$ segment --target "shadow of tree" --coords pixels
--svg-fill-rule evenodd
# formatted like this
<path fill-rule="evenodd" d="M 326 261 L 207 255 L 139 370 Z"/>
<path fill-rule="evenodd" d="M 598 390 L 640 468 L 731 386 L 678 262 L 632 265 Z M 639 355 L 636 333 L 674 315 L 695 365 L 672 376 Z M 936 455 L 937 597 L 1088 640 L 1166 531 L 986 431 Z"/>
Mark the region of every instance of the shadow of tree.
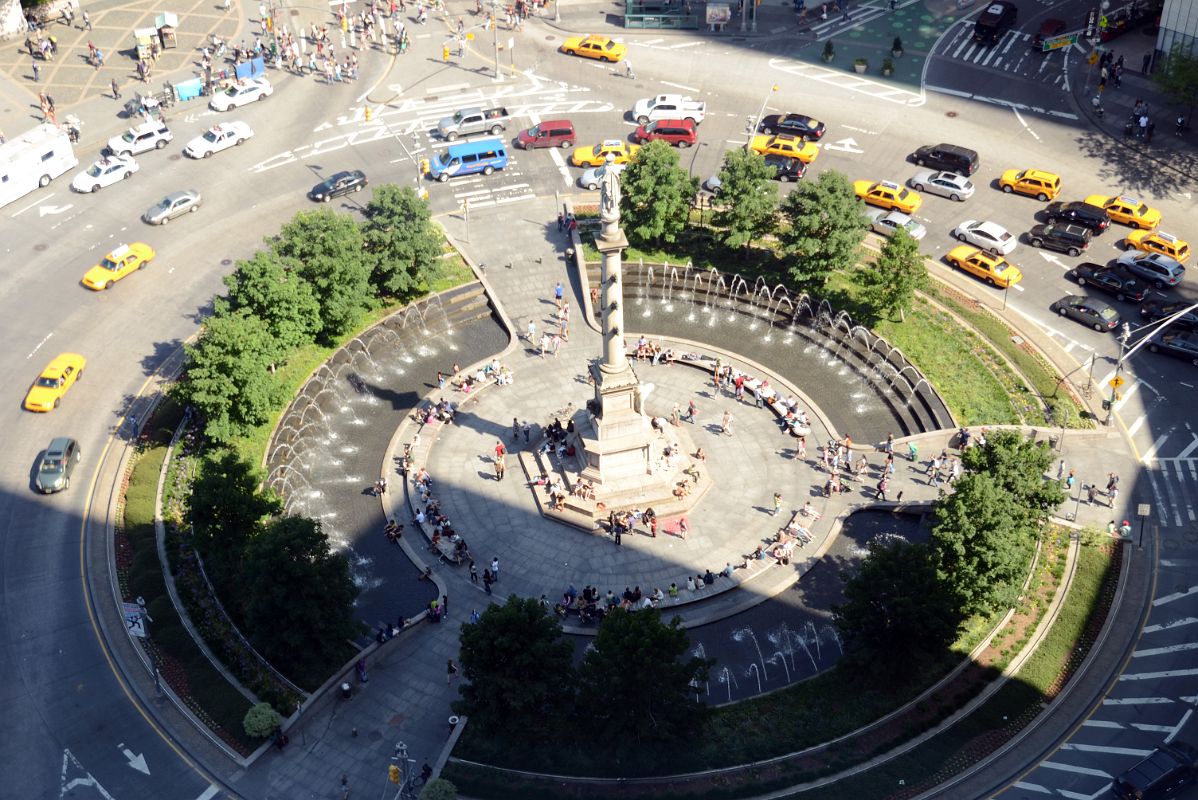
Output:
<path fill-rule="evenodd" d="M 1084 131 L 1075 138 L 1080 154 L 1099 164 L 1094 177 L 1106 184 L 1120 186 L 1121 190 L 1136 193 L 1151 193 L 1160 196 L 1192 191 L 1194 180 L 1192 176 L 1198 174 L 1198 153 L 1162 147 L 1155 148 L 1135 139 L 1118 139 L 1097 131 Z M 1160 137 L 1163 133 L 1157 130 L 1156 137 Z"/>

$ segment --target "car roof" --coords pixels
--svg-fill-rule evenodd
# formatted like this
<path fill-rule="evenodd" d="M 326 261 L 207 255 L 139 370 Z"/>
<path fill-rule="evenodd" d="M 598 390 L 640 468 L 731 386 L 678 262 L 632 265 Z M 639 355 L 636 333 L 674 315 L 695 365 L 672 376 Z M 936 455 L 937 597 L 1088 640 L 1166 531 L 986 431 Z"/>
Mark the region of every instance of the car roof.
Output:
<path fill-rule="evenodd" d="M 625 144 L 623 140 L 619 139 L 609 139 L 603 140 L 600 144 L 600 146 L 605 148 L 612 147 L 620 147 Z"/>
<path fill-rule="evenodd" d="M 999 239 L 1003 235 L 1010 235 L 1010 232 L 1000 225 L 992 221 L 987 220 L 983 220 L 972 227 L 971 230 L 981 230 L 994 235 Z"/>
<path fill-rule="evenodd" d="M 122 244 L 110 252 L 109 255 L 116 258 L 120 258 L 130 253 L 132 248 L 127 244 Z"/>
<path fill-rule="evenodd" d="M 883 218 L 890 218 L 902 224 L 904 224 L 912 219 L 908 214 L 895 210 L 888 210 L 885 214 Z"/>
<path fill-rule="evenodd" d="M 46 451 L 47 455 L 64 452 L 67 448 L 73 444 L 74 440 L 69 437 L 61 436 L 63 437 L 54 437 L 46 447 Z"/>
<path fill-rule="evenodd" d="M 180 190 L 173 192 L 167 194 L 164 199 L 172 202 L 183 197 L 196 197 L 199 193 L 195 190 L 188 189 L 186 190 Z"/>

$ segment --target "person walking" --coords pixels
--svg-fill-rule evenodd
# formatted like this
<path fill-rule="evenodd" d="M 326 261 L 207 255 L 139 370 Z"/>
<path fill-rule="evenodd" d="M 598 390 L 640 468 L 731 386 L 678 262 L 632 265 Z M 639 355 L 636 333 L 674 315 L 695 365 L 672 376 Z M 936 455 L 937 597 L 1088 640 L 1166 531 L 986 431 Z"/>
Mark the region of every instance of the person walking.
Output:
<path fill-rule="evenodd" d="M 40 82 L 40 68 L 37 62 L 35 60 L 32 65 L 33 82 Z"/>
<path fill-rule="evenodd" d="M 489 569 L 484 569 L 482 579 L 484 588 L 487 595 L 493 595 L 492 586 L 494 579 Z"/>
<path fill-rule="evenodd" d="M 495 472 L 497 481 L 502 481 L 505 474 L 505 461 L 504 457 L 500 456 L 495 459 Z"/>
<path fill-rule="evenodd" d="M 679 535 L 684 541 L 686 538 L 686 536 L 689 530 L 689 525 L 686 517 L 682 517 L 679 522 Z"/>
<path fill-rule="evenodd" d="M 697 411 L 697 406 L 692 398 L 688 403 L 687 411 L 683 419 L 694 425 L 695 418 Z"/>
<path fill-rule="evenodd" d="M 721 427 L 721 433 L 723 434 L 732 435 L 732 430 L 733 414 L 727 410 L 722 414 Z"/>
<path fill-rule="evenodd" d="M 630 59 L 625 59 L 625 73 L 627 78 L 634 80 L 636 79 L 636 75 L 634 71 Z"/>
<path fill-rule="evenodd" d="M 114 78 L 110 82 L 111 91 L 113 98 L 119 100 L 121 97 L 118 81 Z"/>
<path fill-rule="evenodd" d="M 773 508 L 770 516 L 776 516 L 781 511 L 782 505 L 782 494 L 775 492 L 773 495 Z"/>
<path fill-rule="evenodd" d="M 492 579 L 495 583 L 498 581 L 500 566 L 499 560 L 496 555 L 492 560 L 490 567 L 490 571 L 492 575 Z"/>
<path fill-rule="evenodd" d="M 479 575 L 477 569 L 476 563 L 472 560 L 469 563 L 469 569 L 470 579 L 473 584 L 477 585 L 479 579 Z"/>
<path fill-rule="evenodd" d="M 886 493 L 889 485 L 889 477 L 884 474 L 879 481 L 876 488 L 875 500 L 887 501 Z"/>
<path fill-rule="evenodd" d="M 447 686 L 452 686 L 452 683 L 458 672 L 458 668 L 453 661 L 452 658 L 447 660 Z"/>
<path fill-rule="evenodd" d="M 555 303 L 555 307 L 560 310 L 562 306 L 564 297 L 564 289 L 562 283 L 558 281 L 553 291 Z"/>

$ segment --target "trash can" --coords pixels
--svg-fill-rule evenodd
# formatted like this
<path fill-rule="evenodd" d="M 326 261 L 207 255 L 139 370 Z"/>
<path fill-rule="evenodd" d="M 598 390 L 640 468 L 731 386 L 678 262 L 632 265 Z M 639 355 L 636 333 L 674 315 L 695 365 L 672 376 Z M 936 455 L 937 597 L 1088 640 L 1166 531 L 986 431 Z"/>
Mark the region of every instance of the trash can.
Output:
<path fill-rule="evenodd" d="M 1048 438 L 1048 442 L 1050 450 L 1059 450 L 1060 440 L 1060 435 L 1050 434 Z"/>
<path fill-rule="evenodd" d="M 340 689 L 343 699 L 350 699 L 352 695 L 352 685 L 348 682 L 342 682 L 340 685 Z"/>

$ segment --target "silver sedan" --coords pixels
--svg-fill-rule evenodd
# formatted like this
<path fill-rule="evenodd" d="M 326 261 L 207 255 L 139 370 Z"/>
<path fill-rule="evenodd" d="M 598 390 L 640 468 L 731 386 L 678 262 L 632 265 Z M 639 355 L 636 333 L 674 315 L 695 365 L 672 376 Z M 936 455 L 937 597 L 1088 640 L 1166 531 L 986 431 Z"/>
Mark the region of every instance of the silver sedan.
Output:
<path fill-rule="evenodd" d="M 917 240 L 923 239 L 927 232 L 925 227 L 906 214 L 898 211 L 890 211 L 883 209 L 867 209 L 866 216 L 871 220 L 871 229 L 875 232 L 887 237 L 892 237 L 899 228 L 905 229 L 911 238 Z"/>
<path fill-rule="evenodd" d="M 145 222 L 154 225 L 165 225 L 172 219 L 187 213 L 195 212 L 200 207 L 202 199 L 198 191 L 189 189 L 170 193 L 157 203 L 146 210 L 142 217 Z"/>
<path fill-rule="evenodd" d="M 917 191 L 943 196 L 955 201 L 963 201 L 973 196 L 975 188 L 972 182 L 966 177 L 946 171 L 920 170 L 909 181 L 909 186 Z"/>

